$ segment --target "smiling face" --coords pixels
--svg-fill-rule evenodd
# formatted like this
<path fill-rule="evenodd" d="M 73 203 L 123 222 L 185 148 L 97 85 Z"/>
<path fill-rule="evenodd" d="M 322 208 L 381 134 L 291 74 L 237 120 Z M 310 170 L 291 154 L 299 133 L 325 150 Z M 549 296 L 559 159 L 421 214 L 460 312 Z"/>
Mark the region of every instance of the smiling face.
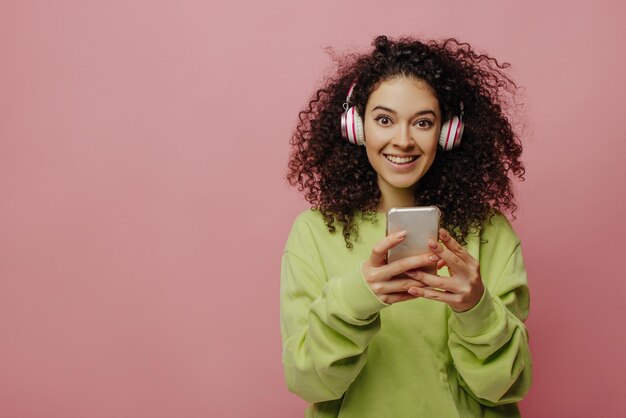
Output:
<path fill-rule="evenodd" d="M 364 125 L 365 143 L 368 158 L 371 165 L 378 174 L 378 183 L 384 202 L 399 202 L 411 199 L 419 181 L 432 165 L 435 157 L 441 125 L 441 113 L 439 103 L 430 86 L 424 81 L 414 78 L 399 76 L 382 82 L 370 95 L 367 102 L 363 121 Z"/>

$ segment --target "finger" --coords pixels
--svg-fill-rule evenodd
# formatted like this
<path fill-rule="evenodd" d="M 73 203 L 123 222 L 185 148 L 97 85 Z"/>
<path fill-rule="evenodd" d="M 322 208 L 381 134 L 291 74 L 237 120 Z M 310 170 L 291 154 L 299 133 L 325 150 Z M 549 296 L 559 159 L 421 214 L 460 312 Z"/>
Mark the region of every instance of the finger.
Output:
<path fill-rule="evenodd" d="M 428 299 L 441 301 L 450 304 L 456 303 L 459 297 L 453 293 L 438 291 L 433 289 L 413 287 L 409 289 L 408 293 L 416 297 L 420 297 Z"/>
<path fill-rule="evenodd" d="M 394 293 L 387 296 L 387 302 L 385 303 L 392 304 L 408 300 L 416 299 L 418 296 L 413 295 L 407 292 L 401 292 L 397 293 Z"/>
<path fill-rule="evenodd" d="M 395 276 L 413 270 L 432 265 L 442 259 L 438 256 L 431 253 L 407 257 L 394 261 L 385 266 L 381 267 L 383 270 L 385 275 L 389 277 Z"/>
<path fill-rule="evenodd" d="M 466 249 L 458 243 L 454 237 L 444 228 L 440 228 L 439 233 L 439 237 L 443 244 L 452 252 L 462 259 L 465 263 L 469 265 L 476 261 Z"/>
<path fill-rule="evenodd" d="M 460 293 L 466 290 L 465 282 L 448 277 L 429 274 L 424 272 L 420 272 L 415 278 L 430 288 L 438 290 L 443 291 L 454 293 Z"/>
<path fill-rule="evenodd" d="M 452 276 L 452 272 L 458 273 L 463 272 L 470 273 L 470 268 L 467 263 L 445 246 L 432 240 L 429 240 L 428 244 L 433 253 L 443 259 Z"/>
<path fill-rule="evenodd" d="M 396 233 L 388 235 L 388 236 L 376 243 L 372 249 L 370 256 L 370 262 L 372 266 L 382 266 L 386 264 L 386 257 L 388 250 L 396 246 L 406 238 L 407 231 L 401 231 Z"/>
<path fill-rule="evenodd" d="M 442 259 L 440 259 L 437 263 L 437 270 L 439 270 L 443 268 L 445 265 L 446 267 L 445 261 Z"/>
<path fill-rule="evenodd" d="M 370 284 L 371 289 L 375 294 L 384 299 L 385 296 L 395 293 L 403 292 L 407 292 L 408 289 L 412 287 L 425 287 L 425 284 L 417 280 L 409 278 L 405 278 L 403 279 L 395 279 L 387 281 L 381 282 L 377 282 Z"/>
<path fill-rule="evenodd" d="M 435 266 L 440 262 L 434 263 L 436 262 L 433 262 L 423 267 L 415 269 L 411 269 L 406 271 L 402 274 L 402 273 L 395 277 L 400 277 L 407 276 L 413 278 L 415 278 L 418 272 L 420 271 L 424 271 L 428 273 L 432 273 L 430 267 L 435 267 L 436 271 L 439 268 Z M 438 260 L 441 261 L 443 260 Z"/>
<path fill-rule="evenodd" d="M 373 292 L 384 302 L 389 304 L 404 300 L 416 298 L 415 296 L 408 294 L 407 290 L 412 287 L 424 287 L 425 285 L 418 281 L 411 279 L 396 279 L 385 282 L 378 282 L 370 284 Z"/>

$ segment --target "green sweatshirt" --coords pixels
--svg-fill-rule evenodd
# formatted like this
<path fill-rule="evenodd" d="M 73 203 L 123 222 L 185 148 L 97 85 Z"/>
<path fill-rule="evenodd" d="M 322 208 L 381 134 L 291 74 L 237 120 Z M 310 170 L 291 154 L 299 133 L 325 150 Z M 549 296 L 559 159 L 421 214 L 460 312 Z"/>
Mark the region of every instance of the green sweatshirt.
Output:
<path fill-rule="evenodd" d="M 281 287 L 281 329 L 283 340 L 283 363 L 288 389 L 311 403 L 305 417 L 378 418 L 518 417 L 520 413 L 516 403 L 524 397 L 531 383 L 531 360 L 526 329 L 523 322 L 528 317 L 529 293 L 519 240 L 506 218 L 497 214 L 485 227 L 481 237 L 468 236 L 466 248 L 479 262 L 485 292 L 478 304 L 467 312 L 455 313 L 446 303 L 421 298 L 389 305 L 377 298 L 361 276 L 361 263 L 369 257 L 373 245 L 385 236 L 386 215 L 378 212 L 375 221 L 358 221 L 359 237 L 352 250 L 347 249 L 339 226 L 336 233 L 329 232 L 319 211 L 307 210 L 299 215 L 293 224 L 282 260 Z M 437 274 L 448 276 L 447 268 L 442 268 Z"/>

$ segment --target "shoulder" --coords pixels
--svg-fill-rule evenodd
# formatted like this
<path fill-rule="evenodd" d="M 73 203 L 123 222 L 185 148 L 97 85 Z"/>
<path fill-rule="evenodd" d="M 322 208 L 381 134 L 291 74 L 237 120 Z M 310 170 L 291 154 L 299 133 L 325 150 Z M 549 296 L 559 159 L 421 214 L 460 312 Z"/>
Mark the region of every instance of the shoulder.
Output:
<path fill-rule="evenodd" d="M 303 251 L 314 242 L 324 239 L 324 236 L 330 233 L 325 223 L 323 216 L 319 210 L 311 209 L 306 209 L 297 215 L 293 222 L 287 241 L 285 250 L 299 252 Z"/>
<path fill-rule="evenodd" d="M 490 259 L 508 258 L 512 254 L 520 248 L 520 240 L 507 217 L 500 212 L 496 212 L 487 219 L 483 224 L 483 228 L 481 234 L 472 238 L 476 240 L 477 244 L 480 248 L 479 253 L 482 259 L 486 257 Z"/>
<path fill-rule="evenodd" d="M 295 218 L 287 241 L 286 251 L 293 251 L 298 252 L 313 248 L 323 248 L 327 252 L 333 249 L 337 251 L 342 251 L 346 250 L 346 244 L 343 234 L 343 226 L 341 222 L 335 221 L 333 225 L 335 230 L 329 229 L 327 222 L 322 213 L 316 209 L 307 209 L 298 214 Z M 378 235 L 380 228 L 380 219 L 370 214 L 356 213 L 353 220 L 353 226 L 358 229 L 358 236 L 353 238 L 353 244 L 355 248 L 363 245 L 371 250 L 371 240 L 380 239 Z"/>
<path fill-rule="evenodd" d="M 481 236 L 483 241 L 495 240 L 502 244 L 508 243 L 513 246 L 519 245 L 520 241 L 510 221 L 505 215 L 498 211 L 485 221 L 483 225 L 483 230 Z"/>
<path fill-rule="evenodd" d="M 334 228 L 334 231 L 330 231 L 326 219 L 319 209 L 307 209 L 297 215 L 293 222 L 292 229 L 292 233 L 300 231 L 308 231 L 314 234 L 320 234 L 324 238 L 328 238 L 328 235 L 334 236 L 337 235 L 341 236 L 341 240 L 343 240 L 342 230 L 344 225 L 339 221 L 335 221 L 331 224 Z M 375 225 L 380 221 L 374 212 L 356 212 L 352 220 L 352 225 L 359 229 L 365 225 Z"/>
<path fill-rule="evenodd" d="M 294 221 L 294 225 L 304 223 L 310 224 L 309 223 L 323 222 L 323 216 L 319 210 L 311 208 L 304 210 L 297 215 Z"/>
<path fill-rule="evenodd" d="M 320 211 L 315 209 L 306 209 L 298 214 L 294 220 L 292 227 L 292 233 L 295 231 L 311 231 L 309 232 L 320 230 L 320 229 L 327 230 L 324 218 Z"/>

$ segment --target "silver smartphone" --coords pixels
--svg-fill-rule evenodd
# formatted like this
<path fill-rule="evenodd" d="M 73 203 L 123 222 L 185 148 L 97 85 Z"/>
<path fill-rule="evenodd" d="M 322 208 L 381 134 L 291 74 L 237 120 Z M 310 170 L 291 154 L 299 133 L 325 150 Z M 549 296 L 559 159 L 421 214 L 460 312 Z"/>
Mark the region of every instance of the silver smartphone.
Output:
<path fill-rule="evenodd" d="M 388 251 L 387 258 L 388 263 L 408 256 L 419 255 L 431 252 L 431 250 L 428 246 L 428 241 L 431 239 L 437 242 L 438 236 L 440 213 L 439 209 L 434 206 L 427 206 L 423 207 L 413 207 L 393 208 L 388 211 L 387 216 L 387 235 L 395 233 L 403 230 L 407 230 L 407 235 L 403 242 Z M 420 269 L 430 273 L 437 274 L 436 262 L 431 265 L 426 266 Z"/>

